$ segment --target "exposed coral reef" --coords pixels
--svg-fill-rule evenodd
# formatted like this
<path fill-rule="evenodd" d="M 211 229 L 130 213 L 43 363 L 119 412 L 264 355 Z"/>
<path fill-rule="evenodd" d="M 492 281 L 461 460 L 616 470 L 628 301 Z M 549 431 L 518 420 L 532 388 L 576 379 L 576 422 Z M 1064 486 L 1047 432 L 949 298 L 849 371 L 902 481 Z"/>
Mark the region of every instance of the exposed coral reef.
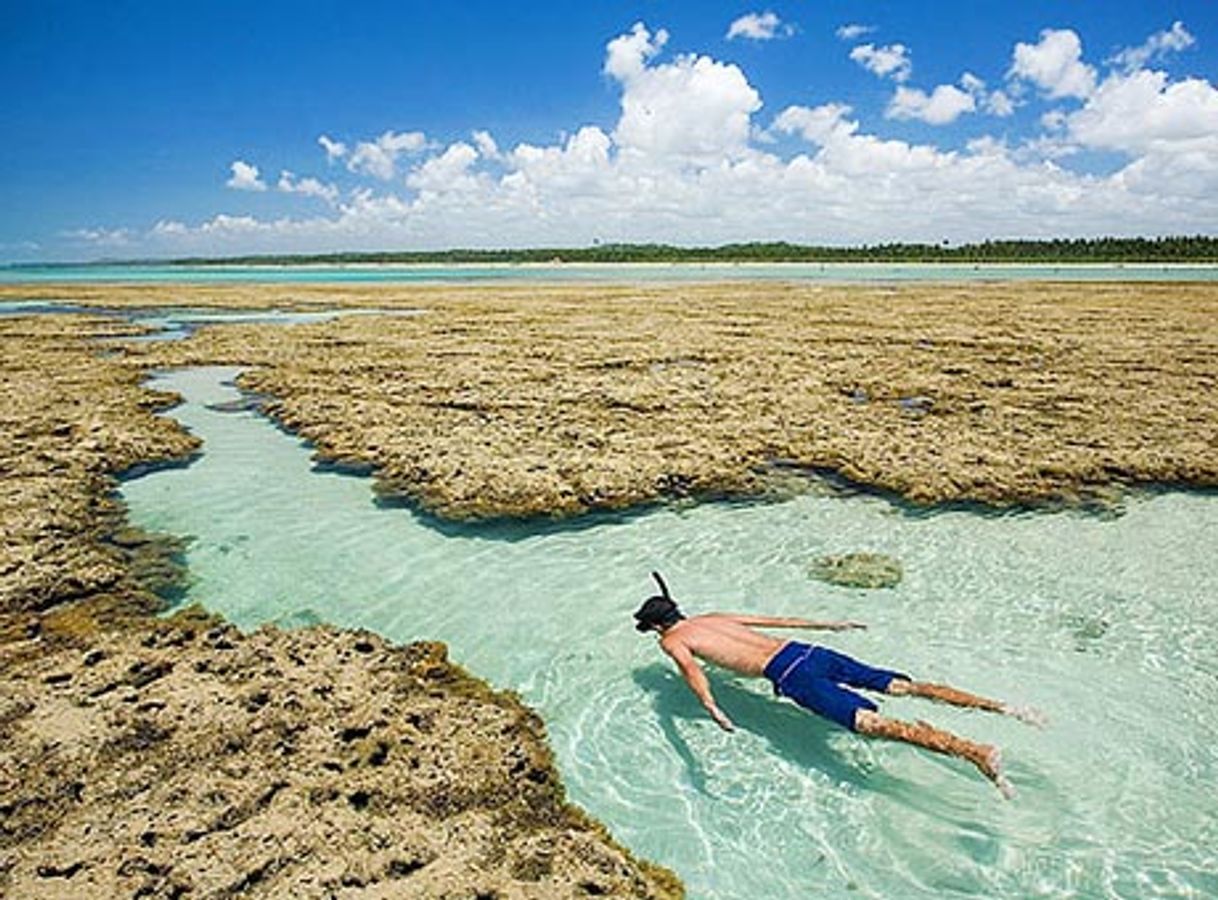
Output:
<path fill-rule="evenodd" d="M 398 286 L 280 286 L 174 289 L 177 302 L 299 303 L 424 308 L 413 317 L 356 317 L 292 328 L 229 325 L 205 328 L 190 341 L 132 347 L 136 364 L 236 363 L 252 367 L 242 383 L 274 397 L 270 414 L 315 443 L 320 458 L 374 466 L 382 488 L 449 518 L 574 514 L 683 496 L 750 495 L 766 491 L 772 470 L 829 472 L 920 504 L 959 502 L 994 504 L 1110 501 L 1110 486 L 1148 482 L 1218 485 L 1218 284 L 1028 284 L 1010 283 L 888 287 L 783 284 L 429 289 Z M 126 288 L 94 289 L 109 304 L 128 302 Z"/>
<path fill-rule="evenodd" d="M 1142 482 L 1218 485 L 1218 286 L 1212 284 L 841 286 L 791 285 L 437 287 L 316 285 L 2 286 L 0 297 L 63 298 L 94 307 L 422 308 L 422 316 L 364 316 L 300 326 L 222 324 L 204 327 L 187 342 L 125 345 L 94 341 L 138 331 L 120 319 L 70 315 L 0 319 L 0 523 L 0 725 L 0 893 L 26 896 L 199 893 L 541 896 L 556 894 L 678 895 L 680 887 L 669 873 L 636 861 L 564 802 L 536 719 L 512 697 L 493 693 L 446 662 L 436 645 L 393 648 L 372 637 L 317 628 L 247 635 L 189 616 L 164 624 L 150 617 L 174 582 L 174 542 L 130 530 L 111 495 L 114 475 L 134 465 L 187 461 L 197 441 L 156 412 L 174 400 L 138 386 L 151 367 L 224 363 L 248 367 L 242 385 L 265 396 L 264 411 L 313 442 L 321 460 L 374 472 L 382 489 L 447 518 L 576 514 L 679 497 L 784 495 L 806 473 L 827 473 L 916 502 L 1073 503 Z"/>
<path fill-rule="evenodd" d="M 511 695 L 492 691 L 446 660 L 443 645 L 422 643 L 397 648 L 371 634 L 316 627 L 290 633 L 269 627 L 249 635 L 190 610 L 169 620 L 100 635 L 76 649 L 66 648 L 15 664 L 5 659 L 17 647 L 1 646 L 0 720 L 6 737 L 0 753 L 0 893 L 15 897 L 201 896 L 628 897 L 679 897 L 680 885 L 668 871 L 636 861 L 581 811 L 565 802 L 540 720 Z"/>
<path fill-rule="evenodd" d="M 111 496 L 115 474 L 139 464 L 187 460 L 199 443 L 171 420 L 152 413 L 173 404 L 176 397 L 138 387 L 143 374 L 112 356 L 99 355 L 103 348 L 95 339 L 136 332 L 121 322 L 71 315 L 0 318 L 0 387 L 5 400 L 0 412 L 0 518 L 4 537 L 0 549 L 0 636 L 32 627 L 75 629 L 95 611 L 110 622 L 123 615 L 141 615 L 157 607 L 157 598 L 131 575 L 132 562 L 164 587 L 164 567 L 177 548 L 124 528 L 124 512 Z M 71 615 L 30 620 L 27 614 L 51 610 L 73 599 L 82 601 Z"/>

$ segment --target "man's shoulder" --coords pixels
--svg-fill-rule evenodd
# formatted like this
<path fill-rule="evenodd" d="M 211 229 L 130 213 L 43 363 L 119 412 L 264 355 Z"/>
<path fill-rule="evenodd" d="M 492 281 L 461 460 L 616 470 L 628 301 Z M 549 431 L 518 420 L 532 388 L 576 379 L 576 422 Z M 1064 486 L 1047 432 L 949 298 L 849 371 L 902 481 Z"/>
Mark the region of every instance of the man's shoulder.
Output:
<path fill-rule="evenodd" d="M 709 612 L 690 616 L 684 619 L 682 624 L 712 624 L 718 622 L 722 622 L 729 618 L 726 614 L 717 612 Z"/>
<path fill-rule="evenodd" d="M 660 639 L 660 646 L 670 653 L 674 650 L 689 649 L 690 640 L 700 629 L 696 617 L 684 619 L 664 632 Z"/>
<path fill-rule="evenodd" d="M 689 616 L 684 618 L 666 632 L 666 637 L 670 635 L 679 636 L 692 634 L 714 626 L 723 621 L 722 617 L 714 613 L 708 613 Z"/>
<path fill-rule="evenodd" d="M 685 618 L 671 628 L 667 629 L 661 638 L 660 645 L 670 652 L 681 649 L 696 652 L 696 648 L 703 638 L 719 629 L 724 620 L 713 613 L 693 616 Z"/>

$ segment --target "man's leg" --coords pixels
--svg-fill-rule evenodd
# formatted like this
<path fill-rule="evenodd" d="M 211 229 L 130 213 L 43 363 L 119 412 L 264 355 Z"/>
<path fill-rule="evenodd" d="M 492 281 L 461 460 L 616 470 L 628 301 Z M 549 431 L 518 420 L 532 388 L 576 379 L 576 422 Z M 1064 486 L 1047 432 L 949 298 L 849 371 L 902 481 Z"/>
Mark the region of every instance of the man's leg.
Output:
<path fill-rule="evenodd" d="M 887 693 L 894 695 L 903 695 L 923 697 L 957 706 L 1001 712 L 1006 711 L 1006 705 L 1001 702 L 970 693 L 947 685 L 915 681 L 901 678 L 895 678 L 888 684 Z"/>
<path fill-rule="evenodd" d="M 889 683 L 885 692 L 892 695 L 918 696 L 961 707 L 982 709 L 1012 716 L 1030 724 L 1044 727 L 1044 715 L 1031 707 L 1019 707 L 977 695 L 946 685 L 914 681 L 904 678 L 894 678 Z"/>
<path fill-rule="evenodd" d="M 887 718 L 872 710 L 860 709 L 856 712 L 854 725 L 857 732 L 869 736 L 905 742 L 939 753 L 964 759 L 974 764 L 1008 799 L 1014 795 L 1014 790 L 1003 774 L 1001 752 L 993 745 L 976 743 L 932 726 L 925 722 L 908 723 Z"/>
<path fill-rule="evenodd" d="M 919 696 L 964 707 L 983 709 L 1007 714 L 1032 724 L 1043 726 L 1045 722 L 1043 714 L 1031 708 L 1016 707 L 983 697 L 946 685 L 918 682 L 903 673 L 874 667 L 841 653 L 822 647 L 816 647 L 812 652 L 822 671 L 823 677 L 852 687 L 898 695 Z"/>

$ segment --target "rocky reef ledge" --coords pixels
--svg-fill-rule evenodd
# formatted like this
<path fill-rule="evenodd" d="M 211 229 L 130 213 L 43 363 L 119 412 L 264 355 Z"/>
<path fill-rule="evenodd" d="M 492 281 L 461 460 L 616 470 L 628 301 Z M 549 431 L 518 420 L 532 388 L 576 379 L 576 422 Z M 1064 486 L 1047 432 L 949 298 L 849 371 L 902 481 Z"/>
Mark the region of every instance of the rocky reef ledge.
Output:
<path fill-rule="evenodd" d="M 133 574 L 173 555 L 173 547 L 127 530 L 123 506 L 113 497 L 116 476 L 140 464 L 183 464 L 198 450 L 199 441 L 171 419 L 155 414 L 179 401 L 176 395 L 141 388 L 144 374 L 102 353 L 99 340 L 138 332 L 122 322 L 86 316 L 0 317 L 0 470 L 0 642 L 34 631 L 64 637 L 147 615 L 160 607 L 160 600 Z"/>
<path fill-rule="evenodd" d="M 180 548 L 172 540 L 132 530 L 113 494 L 116 476 L 135 465 L 180 464 L 197 451 L 197 440 L 158 412 L 177 398 L 140 387 L 144 373 L 96 341 L 135 330 L 110 318 L 60 315 L 0 319 L 0 533 L 0 897 L 227 897 L 232 896 L 502 898 L 609 896 L 679 898 L 683 889 L 672 872 L 634 858 L 565 797 L 539 718 L 509 692 L 497 692 L 447 660 L 443 644 L 396 647 L 371 634 L 317 627 L 289 632 L 268 628 L 249 635 L 195 609 L 159 620 Z"/>
<path fill-rule="evenodd" d="M 170 619 L 98 635 L 80 646 L 8 663 L 17 646 L 1 647 L 0 723 L 6 736 L 0 755 L 0 892 L 13 897 L 193 896 L 642 897 L 680 897 L 681 886 L 668 871 L 635 860 L 564 796 L 539 718 L 509 693 L 495 692 L 446 660 L 444 645 L 424 642 L 396 648 L 375 635 L 318 627 L 289 632 L 267 627 L 250 635 L 189 609 Z"/>
<path fill-rule="evenodd" d="M 242 385 L 273 399 L 266 411 L 282 425 L 312 442 L 320 459 L 374 470 L 380 489 L 446 519 L 576 515 L 682 498 L 753 497 L 772 492 L 774 470 L 824 472 L 915 504 L 1060 505 L 1117 503 L 1123 486 L 1153 483 L 1218 486 L 1218 284 L 1035 284 L 840 286 L 782 284 L 416 288 L 331 285 L 307 295 L 294 285 L 262 286 L 248 294 L 196 286 L 197 301 L 280 304 L 328 299 L 333 306 L 423 309 L 421 316 L 353 316 L 290 328 L 261 325 L 206 327 L 189 340 L 131 346 L 128 361 L 153 367 L 221 363 L 248 366 Z M 147 296 L 120 287 L 92 292 L 115 305 L 143 302 Z"/>

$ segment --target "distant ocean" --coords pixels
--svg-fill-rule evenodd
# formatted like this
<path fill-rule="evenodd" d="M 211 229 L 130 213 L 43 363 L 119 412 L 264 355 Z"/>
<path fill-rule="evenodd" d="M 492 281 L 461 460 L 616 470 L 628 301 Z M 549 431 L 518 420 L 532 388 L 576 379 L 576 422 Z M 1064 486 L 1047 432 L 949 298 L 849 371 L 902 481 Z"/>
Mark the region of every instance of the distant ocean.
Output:
<path fill-rule="evenodd" d="M 785 281 L 839 283 L 901 282 L 1012 281 L 1044 280 L 1091 282 L 1117 281 L 1176 282 L 1218 282 L 1218 265 L 1112 264 L 879 264 L 836 263 L 646 264 L 373 265 L 369 264 L 278 266 L 240 265 L 192 266 L 142 265 L 13 265 L 0 267 L 0 284 L 65 282 L 214 283 L 272 283 L 345 282 L 376 283 L 565 282 L 584 283 L 639 282 Z"/>

